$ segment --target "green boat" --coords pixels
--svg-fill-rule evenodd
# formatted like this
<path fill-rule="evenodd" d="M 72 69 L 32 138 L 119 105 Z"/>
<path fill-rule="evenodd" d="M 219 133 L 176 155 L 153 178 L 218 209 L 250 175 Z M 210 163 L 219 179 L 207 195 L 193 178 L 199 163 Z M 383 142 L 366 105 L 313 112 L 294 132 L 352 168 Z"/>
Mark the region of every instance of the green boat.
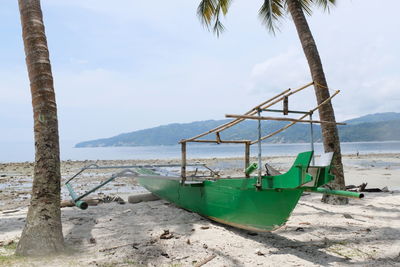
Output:
<path fill-rule="evenodd" d="M 181 141 L 182 149 L 181 177 L 140 176 L 137 178 L 140 184 L 148 190 L 159 197 L 171 202 L 184 209 L 194 212 L 218 222 L 240 228 L 255 231 L 271 231 L 285 224 L 304 191 L 322 193 L 361 198 L 362 194 L 344 191 L 332 190 L 321 187 L 331 181 L 334 177 L 330 172 L 333 152 L 322 155 L 319 159 L 320 164 L 315 162 L 312 151 L 300 153 L 289 170 L 285 174 L 270 175 L 267 166 L 265 170 L 268 174 L 263 175 L 261 159 L 261 141 L 274 135 L 299 122 L 311 123 L 311 146 L 313 150 L 313 123 L 336 123 L 312 120 L 312 113 L 336 95 L 338 91 L 315 108 L 309 111 L 289 111 L 288 106 L 288 96 L 305 89 L 313 83 L 293 91 L 289 89 L 255 107 L 243 115 L 225 115 L 234 120 L 197 136 Z M 222 178 L 214 175 L 200 178 L 186 176 L 186 146 L 187 142 L 212 143 L 232 143 L 245 145 L 245 171 L 243 177 L 235 178 Z M 254 141 L 246 140 L 221 140 L 220 133 L 246 119 L 253 119 L 258 120 L 258 139 Z M 288 125 L 266 136 L 261 136 L 261 120 L 281 120 L 291 121 Z M 302 114 L 299 119 L 263 117 L 259 114 L 264 111 Z M 250 147 L 254 144 L 258 144 L 258 164 L 250 164 Z M 281 101 L 285 104 L 283 110 L 268 109 L 273 105 Z M 215 140 L 203 139 L 211 135 L 215 133 Z M 251 172 L 258 168 L 258 176 L 251 176 Z M 305 116 L 310 116 L 309 120 L 304 120 Z"/>
<path fill-rule="evenodd" d="M 309 167 L 313 151 L 300 153 L 289 171 L 284 174 L 273 176 L 262 176 L 261 187 L 256 187 L 258 177 L 230 178 L 209 179 L 201 181 L 187 181 L 182 183 L 180 177 L 143 176 L 138 178 L 139 183 L 148 190 L 159 197 L 173 203 L 182 208 L 199 214 L 215 221 L 235 227 L 255 231 L 271 231 L 285 224 L 304 191 L 310 191 L 343 195 L 351 197 L 363 197 L 357 193 L 343 191 L 339 192 L 317 187 L 330 181 L 334 177 L 329 172 L 331 166 Z M 312 171 L 316 177 L 311 175 L 308 170 Z"/>
<path fill-rule="evenodd" d="M 322 187 L 331 181 L 334 177 L 330 172 L 333 152 L 323 154 L 316 160 L 313 154 L 314 147 L 313 134 L 313 123 L 341 123 L 313 120 L 312 115 L 319 107 L 329 102 L 339 91 L 335 93 L 313 109 L 309 111 L 293 111 L 288 109 L 288 97 L 313 84 L 311 83 L 293 91 L 289 89 L 264 102 L 242 115 L 225 115 L 233 120 L 206 132 L 191 138 L 180 141 L 182 150 L 181 176 L 166 176 L 154 171 L 154 166 L 116 166 L 116 168 L 123 168 L 130 167 L 82 195 L 77 197 L 69 182 L 86 169 L 110 168 L 111 167 L 88 166 L 83 169 L 65 183 L 73 200 L 77 206 L 83 209 L 87 208 L 87 204 L 81 199 L 116 178 L 126 174 L 134 174 L 140 184 L 155 195 L 189 211 L 197 213 L 212 220 L 235 227 L 255 231 L 271 231 L 285 224 L 304 191 L 337 195 L 348 197 L 362 198 L 363 194 L 353 192 L 334 190 Z M 197 176 L 197 171 L 193 174 L 187 175 L 187 166 L 198 166 L 198 164 L 188 164 L 186 156 L 186 146 L 189 142 L 222 144 L 227 143 L 244 145 L 245 150 L 244 161 L 244 174 L 240 177 L 220 177 L 218 173 L 204 165 L 200 165 L 210 171 L 209 175 Z M 285 174 L 274 173 L 268 164 L 263 171 L 261 156 L 261 142 L 299 122 L 310 124 L 311 151 L 298 154 L 291 168 Z M 253 141 L 249 140 L 222 140 L 219 133 L 241 122 L 246 119 L 253 119 L 258 121 L 258 139 Z M 289 124 L 274 132 L 262 137 L 261 132 L 261 120 L 270 120 L 289 121 Z M 281 112 L 285 115 L 290 113 L 303 114 L 299 119 L 288 118 L 262 117 L 261 112 Z M 250 147 L 254 144 L 258 144 L 258 163 L 250 164 Z M 283 102 L 283 110 L 270 109 L 269 107 L 281 101 Z M 216 139 L 204 139 L 214 134 Z M 157 167 L 172 167 L 172 165 L 162 166 Z M 251 174 L 257 170 L 257 175 Z M 305 119 L 308 115 L 309 119 Z"/>

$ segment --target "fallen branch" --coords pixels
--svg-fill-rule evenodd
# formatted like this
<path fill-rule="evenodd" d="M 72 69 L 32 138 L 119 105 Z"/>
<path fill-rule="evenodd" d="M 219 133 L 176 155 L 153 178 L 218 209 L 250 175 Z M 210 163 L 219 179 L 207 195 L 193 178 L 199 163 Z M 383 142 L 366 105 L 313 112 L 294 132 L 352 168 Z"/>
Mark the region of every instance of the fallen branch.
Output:
<path fill-rule="evenodd" d="M 217 255 L 212 255 L 208 257 L 196 264 L 195 267 L 199 267 L 204 265 L 215 258 L 216 256 Z"/>
<path fill-rule="evenodd" d="M 116 246 L 109 248 L 105 248 L 98 251 L 101 252 L 105 252 L 109 251 L 123 247 L 128 246 L 132 246 L 132 248 L 137 249 L 139 248 L 135 247 L 139 244 L 136 243 L 131 243 L 127 244 Z"/>

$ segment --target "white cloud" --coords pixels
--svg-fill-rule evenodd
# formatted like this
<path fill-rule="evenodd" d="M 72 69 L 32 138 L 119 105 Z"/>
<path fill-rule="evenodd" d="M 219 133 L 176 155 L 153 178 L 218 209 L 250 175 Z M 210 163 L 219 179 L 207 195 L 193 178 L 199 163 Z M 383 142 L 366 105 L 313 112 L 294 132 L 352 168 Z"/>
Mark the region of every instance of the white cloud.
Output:
<path fill-rule="evenodd" d="M 298 50 L 291 48 L 286 51 L 286 52 L 270 58 L 260 63 L 255 64 L 251 72 L 250 83 L 249 81 L 248 90 L 252 93 L 259 94 L 267 91 L 276 93 L 280 92 L 284 88 L 289 88 L 293 86 L 298 86 L 310 82 L 311 80 L 307 64 L 304 58 L 304 55 L 300 54 Z"/>

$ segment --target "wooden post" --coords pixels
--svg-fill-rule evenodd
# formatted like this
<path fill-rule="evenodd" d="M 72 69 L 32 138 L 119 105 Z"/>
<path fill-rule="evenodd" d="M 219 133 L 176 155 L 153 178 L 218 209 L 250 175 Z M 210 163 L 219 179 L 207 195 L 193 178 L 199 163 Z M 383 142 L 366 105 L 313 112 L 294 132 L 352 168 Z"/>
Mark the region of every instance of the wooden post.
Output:
<path fill-rule="evenodd" d="M 250 142 L 246 142 L 245 145 L 245 170 L 247 169 L 250 164 Z M 245 171 L 246 177 L 250 177 L 250 174 L 247 174 Z"/>
<path fill-rule="evenodd" d="M 181 145 L 181 151 L 182 155 L 181 160 L 181 183 L 184 183 L 186 179 L 186 142 L 182 142 Z"/>
<path fill-rule="evenodd" d="M 288 96 L 285 96 L 283 100 L 283 115 L 288 115 L 289 111 L 288 113 L 289 110 L 288 105 Z"/>

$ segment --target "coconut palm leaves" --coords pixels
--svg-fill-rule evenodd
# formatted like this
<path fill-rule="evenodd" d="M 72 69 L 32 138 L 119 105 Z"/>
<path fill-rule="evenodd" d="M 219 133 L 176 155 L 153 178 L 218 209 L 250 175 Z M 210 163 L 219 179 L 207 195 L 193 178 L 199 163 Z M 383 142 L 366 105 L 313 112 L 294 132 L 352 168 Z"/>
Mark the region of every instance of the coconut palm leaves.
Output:
<path fill-rule="evenodd" d="M 201 0 L 197 10 L 197 13 L 201 21 L 208 29 L 213 31 L 218 36 L 224 31 L 224 27 L 220 20 L 221 16 L 226 16 L 232 0 Z M 275 31 L 279 29 L 278 23 L 280 18 L 282 18 L 287 12 L 287 0 L 264 0 L 259 10 L 259 16 L 262 22 L 271 33 L 275 34 Z M 308 15 L 312 15 L 312 6 L 316 6 L 328 11 L 330 6 L 335 4 L 336 0 L 295 0 L 299 1 L 304 12 Z"/>
<path fill-rule="evenodd" d="M 220 20 L 221 11 L 224 17 L 227 13 L 232 0 L 202 0 L 198 6 L 197 13 L 199 17 L 202 22 L 208 29 L 212 29 L 214 33 L 218 36 L 224 31 L 224 27 Z"/>

